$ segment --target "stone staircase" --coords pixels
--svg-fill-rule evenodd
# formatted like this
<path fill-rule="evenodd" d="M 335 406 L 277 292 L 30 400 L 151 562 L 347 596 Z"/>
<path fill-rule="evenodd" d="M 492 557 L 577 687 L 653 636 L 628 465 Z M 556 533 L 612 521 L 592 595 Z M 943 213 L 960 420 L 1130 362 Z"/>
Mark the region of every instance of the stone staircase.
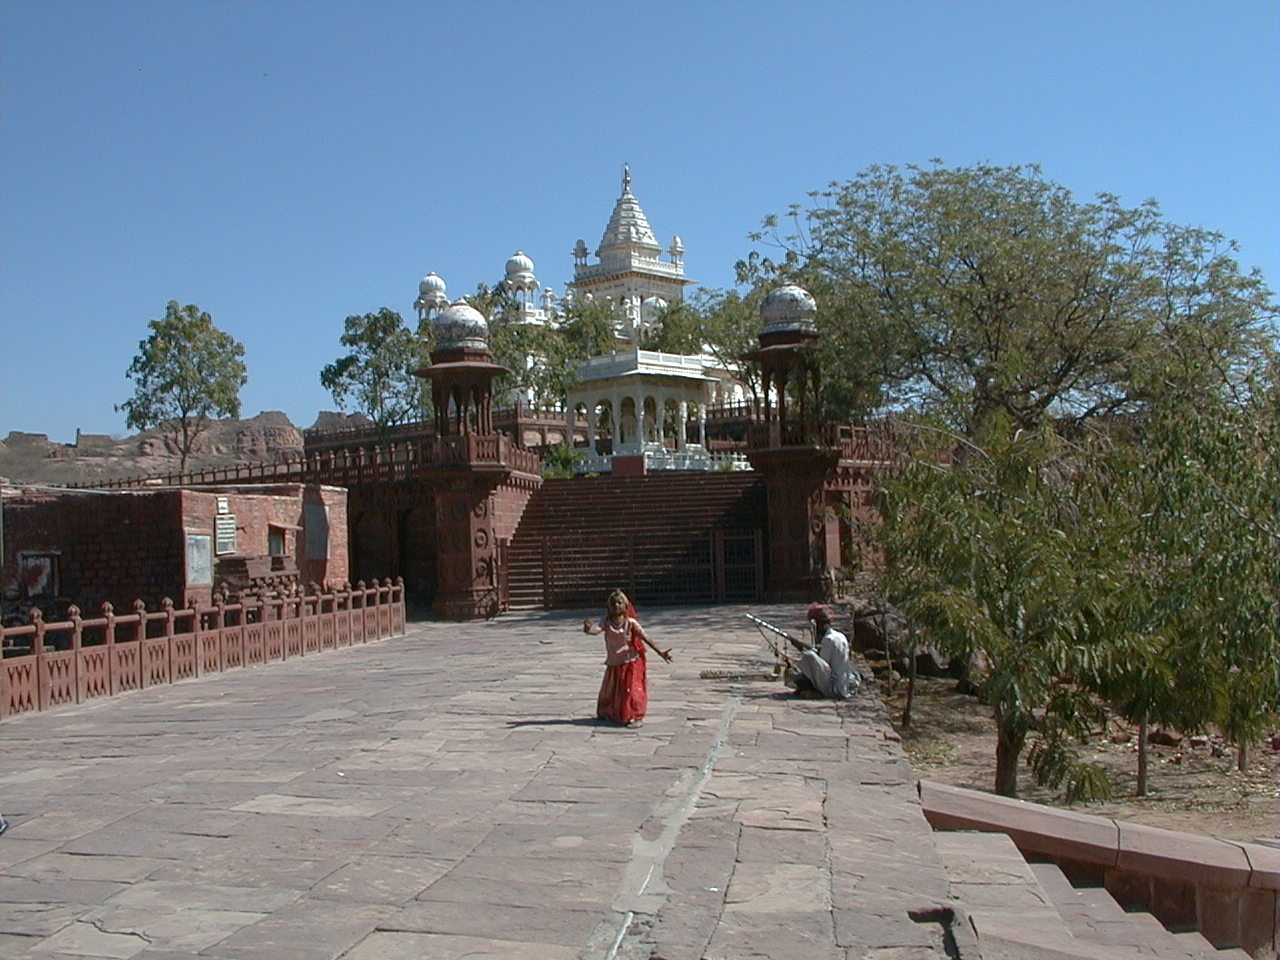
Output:
<path fill-rule="evenodd" d="M 1217 949 L 1196 931 L 1170 932 L 1148 912 L 1125 912 L 1102 886 L 1074 886 L 1058 866 L 1047 862 L 1029 863 L 1007 835 L 985 832 L 947 831 L 934 833 L 936 847 L 951 880 L 952 891 L 977 936 L 983 960 L 1118 960 L 1122 958 L 1151 958 L 1155 960 L 1251 960 L 1250 955 L 1240 948 Z"/>
<path fill-rule="evenodd" d="M 733 472 L 671 472 L 632 477 L 605 476 L 547 480 L 531 498 L 507 549 L 509 609 L 592 607 L 602 605 L 608 589 L 617 586 L 630 591 L 639 606 L 757 600 L 763 588 L 764 540 L 766 505 L 763 481 L 752 471 Z"/>
<path fill-rule="evenodd" d="M 934 831 L 940 858 L 949 865 L 959 910 L 969 913 L 985 958 L 1023 957 L 1050 960 L 1072 957 L 1268 958 L 1276 958 L 1280 917 L 1280 850 L 1266 844 L 1225 840 L 1085 814 L 923 780 L 918 783 L 922 807 Z"/>

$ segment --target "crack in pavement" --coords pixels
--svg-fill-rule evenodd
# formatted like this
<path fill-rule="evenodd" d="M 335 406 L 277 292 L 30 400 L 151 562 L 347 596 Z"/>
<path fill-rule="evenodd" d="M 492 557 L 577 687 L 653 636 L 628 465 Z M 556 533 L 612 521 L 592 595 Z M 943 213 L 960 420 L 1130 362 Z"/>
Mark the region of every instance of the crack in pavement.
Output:
<path fill-rule="evenodd" d="M 636 916 L 654 917 L 672 892 L 666 887 L 663 868 L 667 857 L 674 847 L 679 834 L 695 808 L 722 750 L 742 699 L 739 691 L 726 702 L 713 740 L 701 765 L 696 771 L 688 771 L 676 780 L 674 787 L 656 806 L 650 818 L 662 822 L 662 830 L 655 840 L 645 840 L 640 835 L 633 838 L 632 855 L 613 901 L 614 916 L 606 918 L 594 931 L 587 946 L 579 955 L 579 960 L 613 960 Z"/>

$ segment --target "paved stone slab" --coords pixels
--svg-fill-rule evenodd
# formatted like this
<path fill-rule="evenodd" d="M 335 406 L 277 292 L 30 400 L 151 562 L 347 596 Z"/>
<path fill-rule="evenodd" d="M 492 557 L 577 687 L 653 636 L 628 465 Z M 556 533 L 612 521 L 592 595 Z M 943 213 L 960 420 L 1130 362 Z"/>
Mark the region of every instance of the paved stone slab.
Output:
<path fill-rule="evenodd" d="M 71 854 L 45 854 L 14 865 L 7 870 L 10 877 L 25 877 L 47 883 L 59 883 L 67 881 L 115 881 L 126 883 L 138 881 L 168 864 L 170 860 L 156 860 L 142 856 L 75 856 Z"/>
<path fill-rule="evenodd" d="M 103 931 L 91 922 L 81 921 L 66 925 L 36 947 L 30 948 L 29 953 L 37 955 L 44 953 L 67 954 L 80 957 L 105 958 L 112 960 L 128 960 L 140 953 L 149 945 L 144 935 L 136 933 L 119 933 Z"/>
<path fill-rule="evenodd" d="M 148 909 L 133 907 L 110 908 L 92 911 L 81 918 L 102 930 L 141 936 L 149 947 L 158 944 L 171 951 L 184 951 L 192 955 L 218 944 L 229 936 L 265 918 L 268 914 L 261 912 L 209 909 L 188 905 L 178 909 L 161 907 Z"/>
<path fill-rule="evenodd" d="M 215 945 L 212 950 L 222 960 L 335 960 L 363 939 L 394 911 L 389 905 L 347 904 L 324 899 L 293 903 L 261 920 L 243 928 Z"/>
<path fill-rule="evenodd" d="M 625 731 L 593 717 L 602 659 L 599 640 L 581 634 L 583 611 L 524 614 L 476 624 L 415 624 L 404 637 L 0 722 L 0 796 L 14 829 L 0 841 L 0 949 L 26 959 L 384 960 L 522 957 L 528 960 L 630 960 L 752 957 L 905 960 L 939 956 L 939 940 L 908 914 L 948 901 L 948 883 L 913 791 L 914 779 L 878 701 L 868 691 L 845 703 L 797 700 L 776 683 L 705 682 L 698 672 L 758 663 L 760 642 L 740 607 L 642 610 L 649 633 L 676 648 L 674 664 L 650 663 L 650 712 L 643 728 Z M 750 608 L 771 621 L 803 629 L 804 605 Z"/>
<path fill-rule="evenodd" d="M 407 932 L 376 931 L 344 955 L 344 960 L 453 960 L 511 960 L 514 956 L 526 960 L 576 960 L 578 953 L 576 948 L 557 944 L 539 943 L 522 936 L 515 939 L 500 939 L 434 934 L 423 934 Z"/>

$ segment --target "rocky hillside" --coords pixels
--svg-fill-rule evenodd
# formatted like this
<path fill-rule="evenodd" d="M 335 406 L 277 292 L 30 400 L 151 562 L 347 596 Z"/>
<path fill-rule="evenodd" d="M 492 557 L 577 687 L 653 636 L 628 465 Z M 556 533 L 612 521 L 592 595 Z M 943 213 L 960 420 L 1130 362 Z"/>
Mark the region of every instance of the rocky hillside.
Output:
<path fill-rule="evenodd" d="M 0 476 L 13 482 L 61 484 L 90 479 L 176 472 L 180 463 L 176 447 L 157 429 L 129 437 L 80 434 L 74 444 L 51 442 L 47 435 L 13 431 L 0 444 Z M 268 411 L 250 419 L 216 420 L 203 435 L 188 465 L 189 470 L 251 462 L 272 462 L 300 457 L 303 449 L 303 432 L 282 412 Z M 321 414 L 316 426 L 337 426 L 349 421 L 343 414 Z"/>

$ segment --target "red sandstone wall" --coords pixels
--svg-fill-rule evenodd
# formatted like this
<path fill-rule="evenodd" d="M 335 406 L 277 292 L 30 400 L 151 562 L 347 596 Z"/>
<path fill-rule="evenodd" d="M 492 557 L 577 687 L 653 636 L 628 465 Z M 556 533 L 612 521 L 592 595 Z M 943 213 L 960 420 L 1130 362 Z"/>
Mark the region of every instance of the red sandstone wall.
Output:
<path fill-rule="evenodd" d="M 522 485 L 503 484 L 492 495 L 493 515 L 493 529 L 495 538 L 500 541 L 509 541 L 513 536 L 533 491 Z"/>
<path fill-rule="evenodd" d="M 173 489 L 140 493 L 88 493 L 30 494 L 4 502 L 4 586 L 6 599 L 22 593 L 18 585 L 20 552 L 58 552 L 59 576 L 57 597 L 78 604 L 86 614 L 96 613 L 105 600 L 126 611 L 136 598 L 156 607 L 166 595 L 180 604 L 185 591 L 185 544 L 181 522 L 182 493 Z"/>
<path fill-rule="evenodd" d="M 326 505 L 328 516 L 328 561 L 309 560 L 303 552 L 299 565 L 304 583 L 314 582 L 338 587 L 351 579 L 350 564 L 347 492 L 344 488 L 329 486 L 311 486 L 304 493 L 304 502 L 318 502 Z"/>
<path fill-rule="evenodd" d="M 102 493 L 68 491 L 44 494 L 28 494 L 4 501 L 3 582 L 6 600 L 21 599 L 19 555 L 25 552 L 57 552 L 60 600 L 77 604 L 87 614 L 96 613 L 105 600 L 125 611 L 139 598 L 155 609 L 166 596 L 181 606 L 190 597 L 208 601 L 213 586 L 187 586 L 186 535 L 195 533 L 213 536 L 219 498 L 227 498 L 229 512 L 236 517 L 238 554 L 268 554 L 268 526 L 274 522 L 285 528 L 285 552 L 297 558 L 302 584 L 340 585 L 349 579 L 346 492 L 342 488 L 295 484 L 252 489 L 238 488 L 193 490 L 175 489 Z M 328 556 L 310 558 L 306 543 L 308 504 L 325 507 L 329 535 L 321 550 Z"/>

